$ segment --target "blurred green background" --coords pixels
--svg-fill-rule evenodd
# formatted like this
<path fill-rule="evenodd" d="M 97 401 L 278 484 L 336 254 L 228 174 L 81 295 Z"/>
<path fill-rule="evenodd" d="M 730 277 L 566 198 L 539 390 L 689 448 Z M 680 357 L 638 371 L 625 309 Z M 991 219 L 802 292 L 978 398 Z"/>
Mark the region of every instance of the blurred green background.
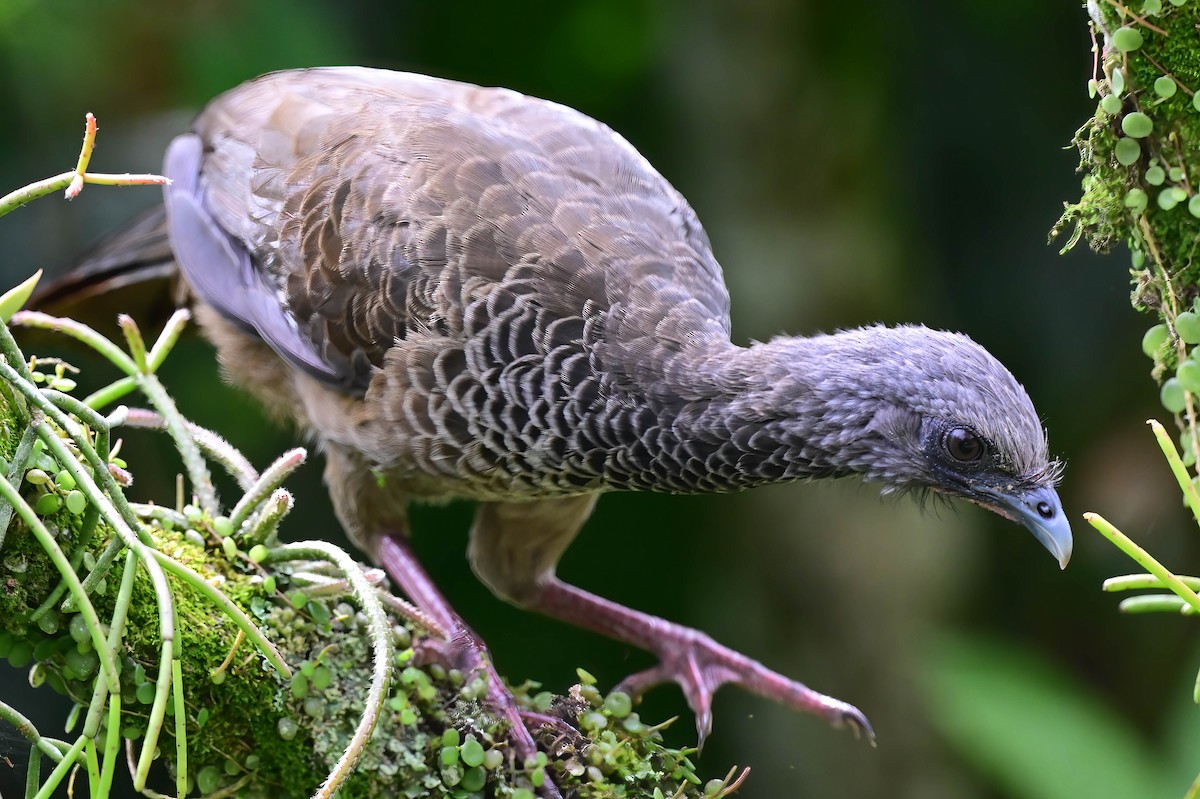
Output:
<path fill-rule="evenodd" d="M 967 332 L 1004 361 L 1029 389 L 1068 468 L 1061 493 L 1078 535 L 1074 559 L 1065 574 L 1024 530 L 970 506 L 920 509 L 852 483 L 780 486 L 739 495 L 704 497 L 609 495 L 562 564 L 562 576 L 614 599 L 697 627 L 784 672 L 863 708 L 877 728 L 879 748 L 731 688 L 718 696 L 715 729 L 700 762 L 712 776 L 734 763 L 754 767 L 743 797 L 1165 798 L 1182 796 L 1200 766 L 1200 711 L 1189 701 L 1199 654 L 1192 620 L 1119 616 L 1099 582 L 1132 566 L 1079 519 L 1084 510 L 1100 511 L 1180 572 L 1200 569 L 1200 545 L 1143 420 L 1163 413 L 1138 344 L 1148 320 L 1129 309 L 1127 255 L 1058 254 L 1045 235 L 1078 186 L 1071 136 L 1093 109 L 1084 88 L 1093 66 L 1085 12 L 1076 4 L 1024 0 L 826 3 L 807 0 L 450 3 L 186 0 L 170 6 L 129 0 L 0 0 L 0 188 L 7 190 L 73 166 L 85 110 L 100 119 L 97 171 L 155 171 L 165 144 L 210 96 L 267 70 L 319 64 L 366 64 L 508 87 L 575 106 L 624 134 L 695 205 L 727 274 L 738 342 L 880 321 L 914 321 Z M 416 546 L 448 595 L 490 643 L 502 673 L 563 691 L 583 665 L 608 685 L 649 663 L 648 655 L 502 605 L 474 580 L 463 557 L 470 507 L 419 510 Z M 0 221 L 0 283 L 10 285 L 39 267 L 61 273 L 99 237 L 157 198 L 155 190 L 90 188 L 73 204 L 49 198 Z M 194 336 L 168 365 L 167 382 L 190 417 L 220 431 L 261 466 L 297 439 L 265 421 L 252 402 L 220 383 L 208 346 Z M 176 464 L 155 436 L 134 434 L 126 445 L 139 497 L 172 497 Z M 328 536 L 336 529 L 315 458 L 292 483 L 301 508 L 286 524 L 289 538 Z M 649 695 L 643 717 L 684 716 L 670 733 L 679 745 L 694 740 L 691 716 L 673 686 Z M 0 697 L 28 709 L 23 672 L 0 671 Z M 20 778 L 0 760 L 0 794 Z M 25 746 L 4 741 L 0 751 L 19 762 Z M 46 707 L 47 730 L 55 733 L 62 710 Z M 97 364 L 93 381 L 113 376 Z"/>

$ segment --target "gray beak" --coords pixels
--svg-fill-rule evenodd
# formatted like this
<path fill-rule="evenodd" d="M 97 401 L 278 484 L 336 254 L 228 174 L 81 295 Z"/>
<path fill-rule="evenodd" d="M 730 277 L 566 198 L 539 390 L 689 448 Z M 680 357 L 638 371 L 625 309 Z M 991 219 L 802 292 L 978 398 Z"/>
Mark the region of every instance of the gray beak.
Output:
<path fill-rule="evenodd" d="M 986 503 L 986 507 L 1026 526 L 1037 539 L 1058 561 L 1061 568 L 1065 569 L 1072 555 L 1073 543 L 1069 522 L 1063 511 L 1059 496 L 1053 488 L 1048 486 L 1014 491 L 1013 493 L 988 492 L 990 501 Z"/>

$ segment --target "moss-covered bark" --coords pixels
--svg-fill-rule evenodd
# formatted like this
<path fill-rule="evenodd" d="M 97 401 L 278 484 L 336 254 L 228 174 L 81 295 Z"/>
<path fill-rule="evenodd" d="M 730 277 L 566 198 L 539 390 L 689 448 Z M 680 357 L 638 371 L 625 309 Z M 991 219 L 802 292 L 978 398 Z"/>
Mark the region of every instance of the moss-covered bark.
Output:
<path fill-rule="evenodd" d="M 1161 319 L 1147 334 L 1143 347 L 1154 362 L 1154 377 L 1163 384 L 1163 405 L 1181 417 L 1184 449 L 1190 466 L 1200 445 L 1195 433 L 1200 366 L 1194 345 L 1200 342 L 1200 320 L 1195 313 L 1200 291 L 1200 262 L 1196 257 L 1200 234 L 1200 83 L 1200 2 L 1137 0 L 1130 6 L 1111 0 L 1091 0 L 1087 4 L 1097 45 L 1097 72 L 1087 89 L 1097 100 L 1096 114 L 1076 133 L 1083 175 L 1081 200 L 1068 206 L 1055 231 L 1071 228 L 1067 249 L 1084 237 L 1095 250 L 1106 251 L 1115 243 L 1126 243 L 1131 253 L 1132 305 Z"/>

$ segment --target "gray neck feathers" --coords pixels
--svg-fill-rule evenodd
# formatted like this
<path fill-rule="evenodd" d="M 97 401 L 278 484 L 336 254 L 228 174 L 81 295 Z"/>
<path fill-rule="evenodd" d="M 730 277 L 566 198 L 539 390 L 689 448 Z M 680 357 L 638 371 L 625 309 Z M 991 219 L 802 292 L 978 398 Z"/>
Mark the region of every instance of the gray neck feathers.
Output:
<path fill-rule="evenodd" d="M 966 336 L 914 326 L 876 326 L 805 338 L 782 337 L 744 349 L 721 343 L 683 350 L 659 363 L 658 380 L 637 387 L 642 396 L 629 405 L 641 407 L 634 425 L 629 418 L 612 418 L 626 444 L 607 464 L 605 480 L 610 486 L 678 492 L 724 491 L 789 480 L 857 474 L 898 489 L 925 481 L 924 424 L 966 424 L 995 445 L 1014 474 L 1034 474 L 1046 468 L 1048 458 L 1044 434 L 1029 397 L 1004 366 Z"/>
<path fill-rule="evenodd" d="M 750 347 L 716 346 L 699 353 L 685 350 L 661 365 L 660 379 L 641 388 L 641 425 L 629 426 L 629 419 L 619 415 L 613 419 L 617 426 L 641 430 L 608 465 L 605 482 L 614 487 L 687 493 L 738 490 L 758 485 L 814 477 L 830 477 L 869 472 L 875 459 L 877 433 L 870 428 L 884 402 L 870 394 L 878 364 L 871 357 L 848 360 L 838 336 L 783 338 Z"/>

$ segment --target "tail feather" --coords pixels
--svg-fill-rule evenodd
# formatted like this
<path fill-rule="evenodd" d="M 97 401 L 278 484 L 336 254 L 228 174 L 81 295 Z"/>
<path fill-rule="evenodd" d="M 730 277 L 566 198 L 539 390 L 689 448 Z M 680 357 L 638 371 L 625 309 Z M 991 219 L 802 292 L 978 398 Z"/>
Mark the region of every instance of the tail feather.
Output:
<path fill-rule="evenodd" d="M 29 303 L 29 307 L 90 323 L 98 319 L 107 325 L 120 313 L 126 313 L 147 324 L 162 320 L 176 307 L 184 303 L 185 297 L 168 239 L 163 206 L 157 206 L 139 216 L 98 243 L 87 256 L 66 274 L 39 288 Z"/>

